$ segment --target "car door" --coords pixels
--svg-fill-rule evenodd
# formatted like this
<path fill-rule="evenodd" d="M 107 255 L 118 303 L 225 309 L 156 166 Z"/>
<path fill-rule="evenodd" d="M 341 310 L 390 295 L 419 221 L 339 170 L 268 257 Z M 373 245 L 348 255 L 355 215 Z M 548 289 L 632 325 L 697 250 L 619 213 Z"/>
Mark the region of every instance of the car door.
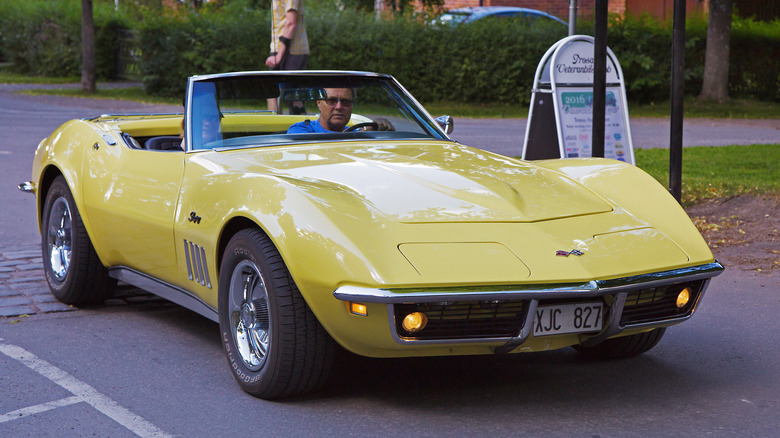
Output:
<path fill-rule="evenodd" d="M 161 279 L 175 279 L 177 262 L 173 238 L 173 223 L 184 166 L 184 152 L 137 149 L 133 149 L 122 143 L 104 145 L 87 151 L 82 176 L 85 219 L 92 241 L 103 263 L 109 266 L 126 266 Z"/>

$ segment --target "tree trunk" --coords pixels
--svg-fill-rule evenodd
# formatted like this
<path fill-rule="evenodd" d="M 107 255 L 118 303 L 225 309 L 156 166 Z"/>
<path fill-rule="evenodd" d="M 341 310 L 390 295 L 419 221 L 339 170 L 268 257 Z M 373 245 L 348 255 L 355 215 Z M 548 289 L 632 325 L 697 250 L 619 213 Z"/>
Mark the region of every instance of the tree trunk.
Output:
<path fill-rule="evenodd" d="M 705 64 L 702 89 L 699 99 L 723 101 L 728 100 L 728 75 L 729 65 L 731 21 L 733 0 L 710 0 L 709 7 L 709 19 L 706 45 Z"/>
<path fill-rule="evenodd" d="M 95 35 L 93 13 L 93 4 L 92 0 L 82 0 L 82 71 L 81 86 L 82 90 L 88 93 L 94 93 L 96 89 L 95 54 Z"/>

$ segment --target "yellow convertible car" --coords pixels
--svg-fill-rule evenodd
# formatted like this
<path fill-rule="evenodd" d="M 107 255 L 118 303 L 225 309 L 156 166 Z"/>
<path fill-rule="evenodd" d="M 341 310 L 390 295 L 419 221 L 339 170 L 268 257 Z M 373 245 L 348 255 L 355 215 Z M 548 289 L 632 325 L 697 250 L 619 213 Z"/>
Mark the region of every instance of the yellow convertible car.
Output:
<path fill-rule="evenodd" d="M 569 159 L 528 162 L 464 146 L 450 139 L 451 117 L 432 118 L 396 80 L 380 73 L 308 72 L 252 72 L 197 76 L 188 79 L 184 115 L 109 115 L 66 122 L 38 145 L 30 180 L 19 187 L 36 195 L 46 278 L 53 294 L 64 303 L 84 305 L 107 300 L 119 281 L 147 290 L 218 322 L 229 368 L 244 391 L 266 399 L 313 392 L 327 380 L 338 347 L 370 357 L 504 354 L 574 347 L 584 354 L 605 358 L 628 357 L 652 349 L 668 326 L 690 319 L 700 302 L 709 281 L 723 270 L 683 210 L 659 183 L 633 165 L 607 159 Z"/>

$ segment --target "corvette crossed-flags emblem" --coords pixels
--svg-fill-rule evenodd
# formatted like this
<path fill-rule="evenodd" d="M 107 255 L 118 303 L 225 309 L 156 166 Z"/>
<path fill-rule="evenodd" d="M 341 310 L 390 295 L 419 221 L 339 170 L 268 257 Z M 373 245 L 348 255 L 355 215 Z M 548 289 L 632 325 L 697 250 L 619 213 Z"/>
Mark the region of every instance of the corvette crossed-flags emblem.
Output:
<path fill-rule="evenodd" d="M 559 250 L 556 252 L 556 256 L 560 256 L 567 257 L 570 255 L 580 256 L 584 254 L 584 252 L 575 249 L 571 251 L 566 252 L 568 251 Z"/>

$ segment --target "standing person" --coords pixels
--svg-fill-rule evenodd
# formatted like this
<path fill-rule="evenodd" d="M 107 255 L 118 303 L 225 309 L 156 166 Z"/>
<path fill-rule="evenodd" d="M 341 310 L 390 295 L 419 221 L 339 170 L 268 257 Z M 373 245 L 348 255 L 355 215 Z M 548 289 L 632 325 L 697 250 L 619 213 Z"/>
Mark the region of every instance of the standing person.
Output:
<path fill-rule="evenodd" d="M 272 36 L 270 46 L 270 55 L 264 63 L 272 70 L 301 70 L 305 69 L 309 53 L 309 46 L 304 21 L 303 0 L 272 0 Z M 276 101 L 269 100 L 269 109 L 276 110 Z"/>
<path fill-rule="evenodd" d="M 265 63 L 272 70 L 301 70 L 305 69 L 309 53 L 309 46 L 304 21 L 303 0 L 272 0 L 272 37 L 270 45 L 271 52 Z"/>

